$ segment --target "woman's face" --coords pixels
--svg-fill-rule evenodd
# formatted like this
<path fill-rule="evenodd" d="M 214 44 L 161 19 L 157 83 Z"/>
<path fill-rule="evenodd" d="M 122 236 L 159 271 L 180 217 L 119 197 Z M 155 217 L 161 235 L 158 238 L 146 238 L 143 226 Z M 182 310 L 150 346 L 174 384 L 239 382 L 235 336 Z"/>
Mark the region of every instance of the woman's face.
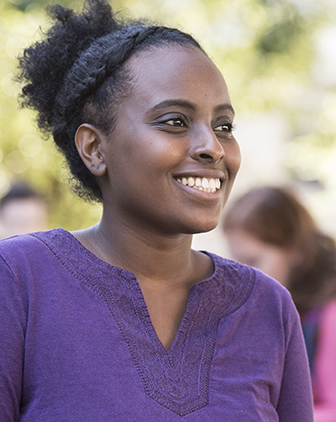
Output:
<path fill-rule="evenodd" d="M 128 65 L 132 80 L 132 91 L 117 108 L 116 127 L 102 145 L 102 151 L 107 170 L 103 186 L 104 210 L 130 227 L 138 227 L 172 234 L 204 232 L 213 229 L 218 223 L 222 209 L 229 195 L 240 164 L 240 154 L 238 145 L 231 131 L 234 115 L 228 91 L 222 75 L 210 59 L 201 51 L 195 48 L 184 48 L 177 46 L 165 46 L 138 53 L 130 59 Z M 200 188 L 194 187 L 201 184 Z"/>
<path fill-rule="evenodd" d="M 277 280 L 283 285 L 288 287 L 289 276 L 295 262 L 295 254 L 292 250 L 288 250 L 262 241 L 246 231 L 238 229 L 231 229 L 226 232 L 226 236 L 230 252 L 232 258 L 242 263 L 259 269 Z"/>

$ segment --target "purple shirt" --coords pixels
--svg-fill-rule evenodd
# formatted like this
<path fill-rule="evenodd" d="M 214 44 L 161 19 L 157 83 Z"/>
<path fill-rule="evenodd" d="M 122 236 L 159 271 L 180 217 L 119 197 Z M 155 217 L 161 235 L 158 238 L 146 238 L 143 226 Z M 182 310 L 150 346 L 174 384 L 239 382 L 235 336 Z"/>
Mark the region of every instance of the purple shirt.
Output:
<path fill-rule="evenodd" d="M 188 306 L 177 335 L 169 351 L 165 349 L 155 333 L 139 284 L 133 274 L 102 261 L 87 250 L 69 233 L 61 229 L 6 239 L 0 242 L 0 421 L 45 422 L 167 421 L 294 422 L 312 422 L 312 400 L 308 364 L 298 315 L 287 290 L 261 272 L 211 254 L 215 267 L 212 277 L 193 286 L 190 291 Z"/>

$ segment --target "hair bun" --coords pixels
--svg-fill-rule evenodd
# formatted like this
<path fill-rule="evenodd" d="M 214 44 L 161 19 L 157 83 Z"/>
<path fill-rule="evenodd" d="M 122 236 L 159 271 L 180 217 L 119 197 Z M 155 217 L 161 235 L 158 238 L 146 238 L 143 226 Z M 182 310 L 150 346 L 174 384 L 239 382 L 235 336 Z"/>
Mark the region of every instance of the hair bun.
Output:
<path fill-rule="evenodd" d="M 110 5 L 104 0 L 88 0 L 84 3 L 83 14 L 77 14 L 72 10 L 58 4 L 47 7 L 48 13 L 55 24 L 48 30 L 43 41 L 38 42 L 25 50 L 23 56 L 19 58 L 19 66 L 21 72 L 17 79 L 27 83 L 22 90 L 23 105 L 37 109 L 39 113 L 38 123 L 40 128 L 48 131 L 53 124 L 52 119 L 55 99 L 67 73 L 77 58 L 92 42 L 108 33 L 114 32 L 119 26 L 115 19 Z"/>

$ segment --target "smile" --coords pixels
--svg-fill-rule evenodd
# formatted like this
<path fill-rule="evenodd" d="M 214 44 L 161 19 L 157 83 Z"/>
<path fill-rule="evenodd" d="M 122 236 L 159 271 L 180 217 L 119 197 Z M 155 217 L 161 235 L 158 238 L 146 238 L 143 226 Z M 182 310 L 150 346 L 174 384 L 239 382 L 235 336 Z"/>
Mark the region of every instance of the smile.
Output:
<path fill-rule="evenodd" d="M 212 178 L 188 177 L 185 177 L 181 178 L 176 178 L 175 180 L 179 183 L 183 185 L 191 187 L 198 190 L 210 193 L 215 193 L 221 187 L 221 183 L 219 178 Z"/>

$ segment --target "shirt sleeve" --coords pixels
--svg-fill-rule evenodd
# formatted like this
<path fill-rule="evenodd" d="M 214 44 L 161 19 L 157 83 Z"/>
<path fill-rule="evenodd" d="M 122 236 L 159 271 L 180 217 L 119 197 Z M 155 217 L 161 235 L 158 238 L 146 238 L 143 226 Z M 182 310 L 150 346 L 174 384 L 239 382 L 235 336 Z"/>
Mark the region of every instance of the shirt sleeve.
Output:
<path fill-rule="evenodd" d="M 284 320 L 288 322 L 285 323 L 286 337 L 286 346 L 283 374 L 277 410 L 280 422 L 313 422 L 313 404 L 311 383 L 308 360 L 306 351 L 304 341 L 301 325 L 298 314 L 293 305 L 286 313 Z"/>
<path fill-rule="evenodd" d="M 19 421 L 20 404 L 22 389 L 22 381 L 24 354 L 24 349 L 26 326 L 26 315 L 23 290 L 20 286 L 18 281 L 12 271 L 0 255 L 0 356 L 0 413 L 2 422 L 10 422 Z"/>
<path fill-rule="evenodd" d="M 336 422 L 336 300 L 333 300 L 326 306 L 322 316 L 321 324 L 319 328 L 319 334 L 316 359 L 314 363 L 314 370 L 313 383 L 315 404 L 314 411 L 315 422 Z"/>

